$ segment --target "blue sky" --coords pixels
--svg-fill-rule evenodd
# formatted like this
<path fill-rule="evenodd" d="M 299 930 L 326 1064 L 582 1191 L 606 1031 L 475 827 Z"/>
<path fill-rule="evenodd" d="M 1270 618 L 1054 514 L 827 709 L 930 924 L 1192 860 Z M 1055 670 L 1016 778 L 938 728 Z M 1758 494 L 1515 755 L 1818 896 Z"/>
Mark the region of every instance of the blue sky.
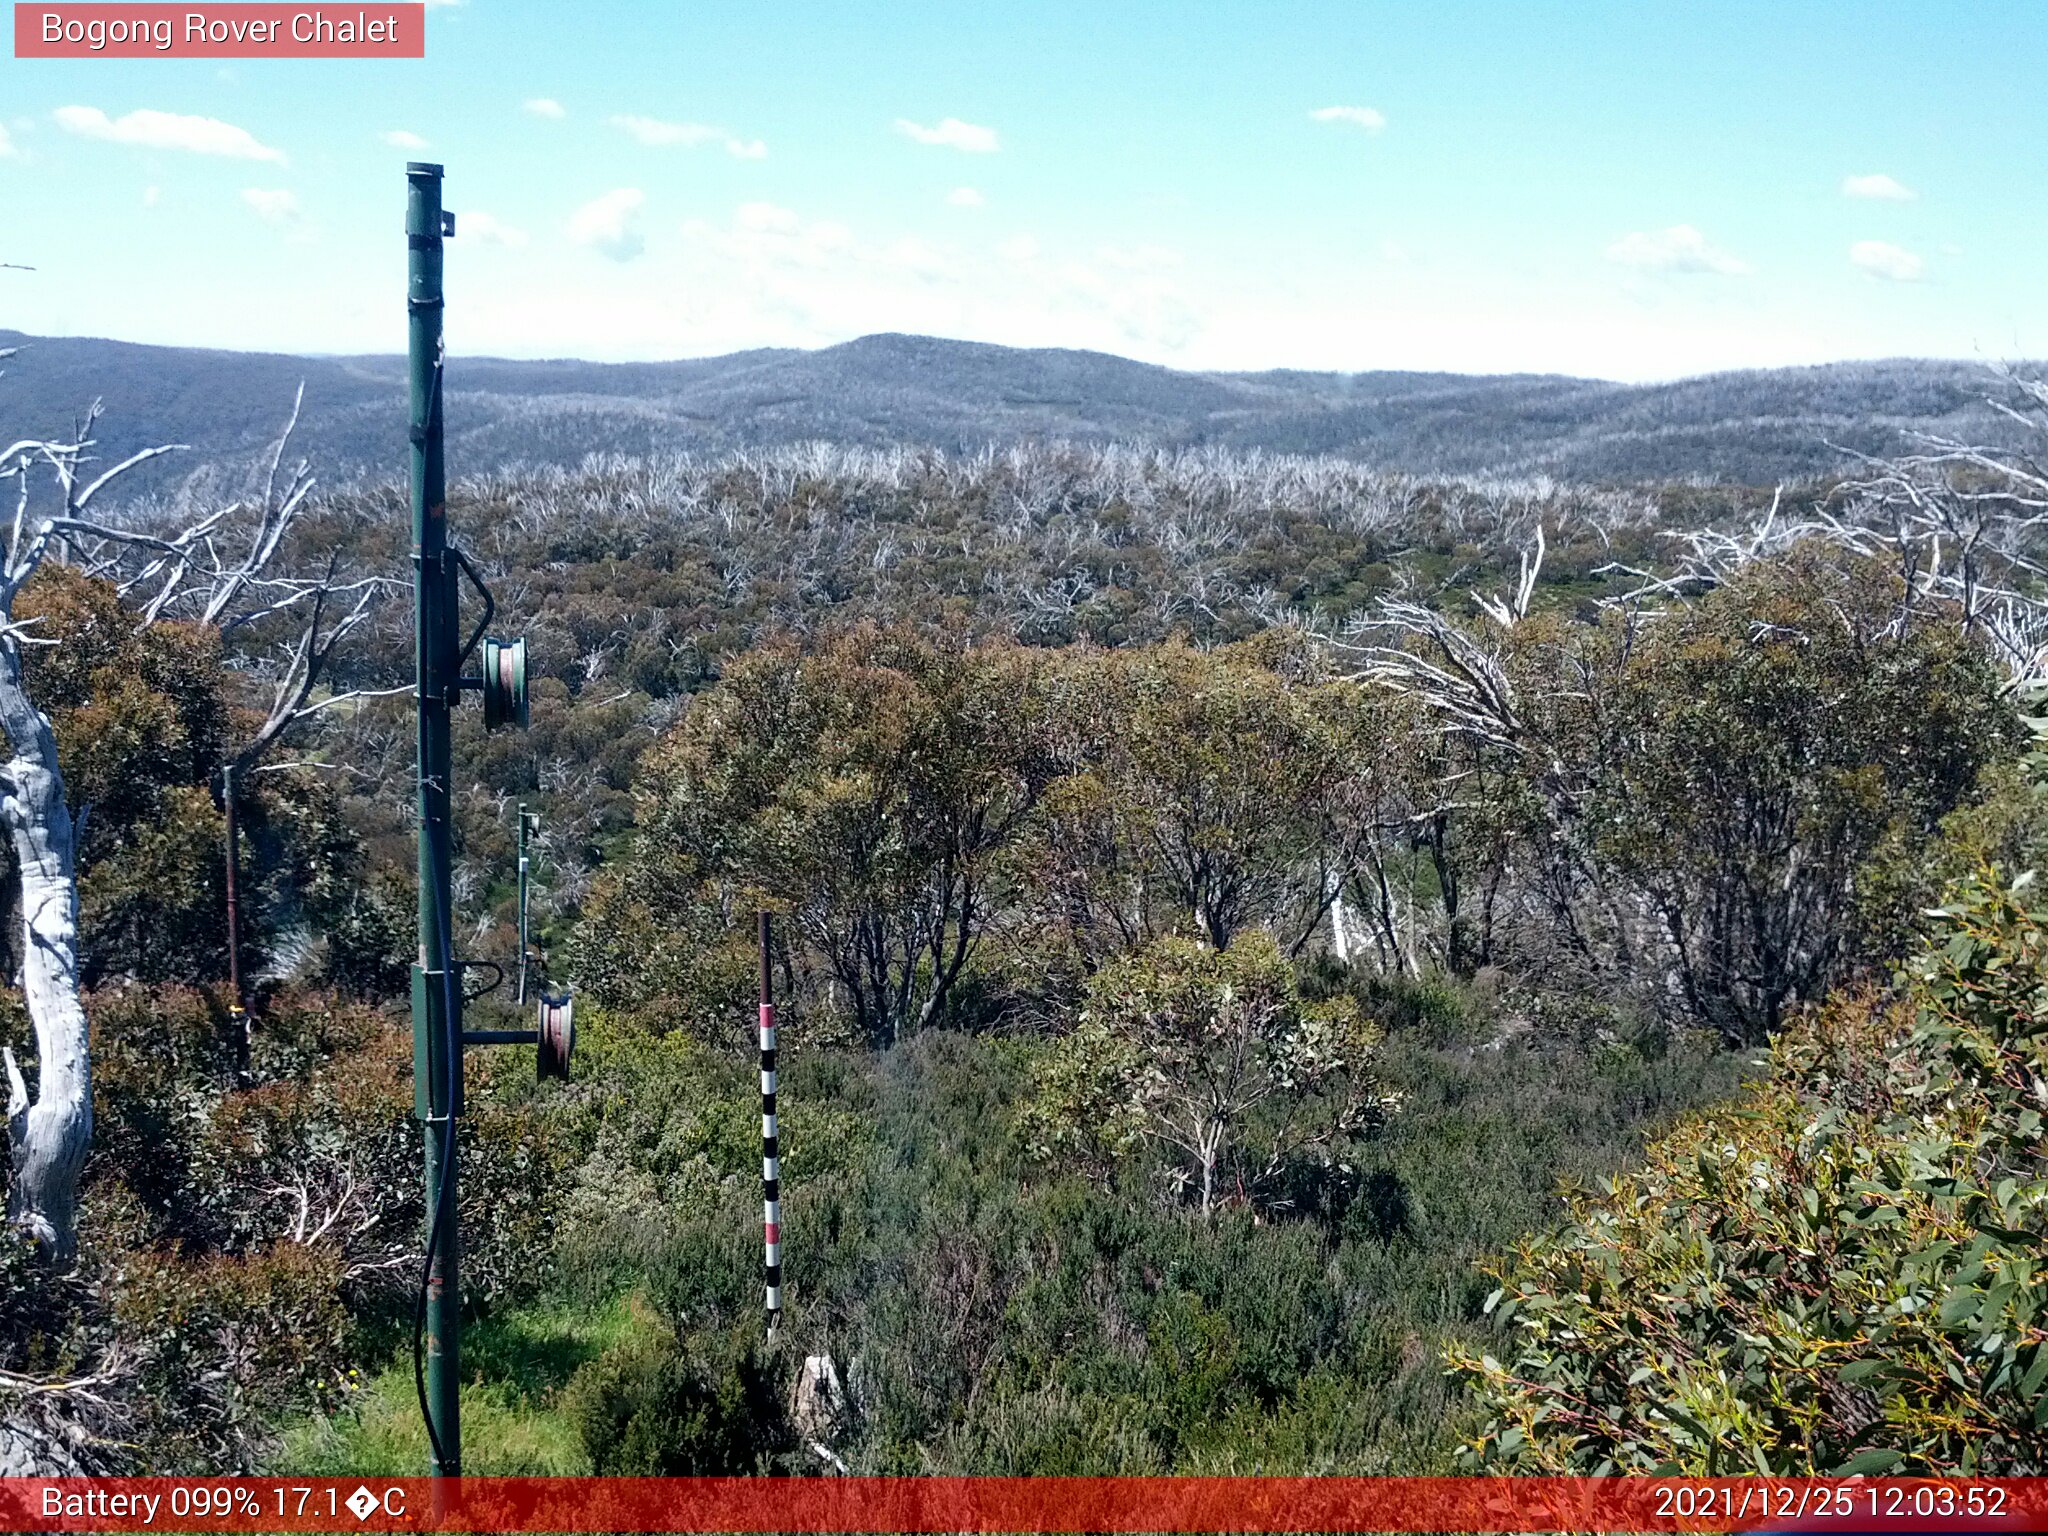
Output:
<path fill-rule="evenodd" d="M 431 9 L 425 61 L 0 60 L 0 259 L 39 269 L 0 273 L 0 327 L 284 351 L 396 351 L 402 343 L 403 161 L 442 160 L 462 228 L 448 255 L 451 350 L 517 356 L 678 357 L 906 329 L 1014 344 L 1094 347 L 1176 366 L 1542 370 L 1641 380 L 1738 367 L 1908 354 L 2005 359 L 2048 356 L 2048 116 L 2036 67 L 2048 56 L 2048 6 L 2029 0 L 1921 3 L 1184 0 L 576 5 L 468 0 Z"/>

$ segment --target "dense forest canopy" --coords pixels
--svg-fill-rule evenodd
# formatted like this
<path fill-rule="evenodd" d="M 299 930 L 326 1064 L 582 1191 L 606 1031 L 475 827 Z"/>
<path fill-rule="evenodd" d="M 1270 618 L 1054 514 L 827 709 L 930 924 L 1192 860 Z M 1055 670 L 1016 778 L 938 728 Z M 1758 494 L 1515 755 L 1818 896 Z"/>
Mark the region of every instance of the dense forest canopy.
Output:
<path fill-rule="evenodd" d="M 492 736 L 460 716 L 457 895 L 466 957 L 511 960 L 513 809 L 541 811 L 535 911 L 548 975 L 577 987 L 584 1046 L 571 1084 L 535 1083 L 530 1058 L 471 1053 L 465 1215 L 476 1368 L 476 1471 L 1427 1472 L 1474 1460 L 1551 1468 L 1941 1469 L 1966 1439 L 1983 1470 L 2034 1471 L 2048 1349 L 2026 1247 L 2043 1232 L 2028 871 L 2044 844 L 2024 680 L 2039 671 L 2038 471 L 2025 457 L 1936 445 L 1837 477 L 1756 489 L 1409 478 L 1334 459 L 1113 445 L 941 451 L 803 446 L 478 474 L 453 487 L 449 514 L 536 657 L 530 732 Z M 363 605 L 292 711 L 306 640 L 284 610 L 232 627 L 148 602 L 162 547 L 78 538 L 22 581 L 9 642 L 54 734 L 77 836 L 78 954 L 96 1083 L 75 1268 L 12 1242 L 0 1273 L 2 1453 L 23 1466 L 408 1470 L 422 1456 L 404 1354 L 422 1213 L 403 1014 L 412 891 L 403 494 L 362 483 L 311 491 L 277 539 L 276 560 Z M 762 1338 L 751 949 L 759 909 L 777 914 L 787 1315 Z M 225 504 L 274 507 L 275 457 L 249 472 L 218 464 L 121 509 L 122 528 L 165 542 Z M 236 794 L 247 1030 L 228 984 L 221 768 L 284 718 Z M 1794 1378 L 1698 1319 L 1750 1307 L 1755 1327 L 1848 1362 Z M 1712 1156 L 1745 1073 L 1763 1118 L 1728 1136 L 1784 1163 L 1757 1199 Z M 1792 1312 L 1763 1298 L 1782 1233 L 1826 1231 Z M 26 1005 L 10 993 L 0 1035 L 33 1078 Z M 1628 1287 L 1697 1301 L 1670 1334 Z M 1902 1318 L 1896 1286 L 1972 1299 Z M 1564 1327 L 1616 1341 L 1597 1361 L 1556 1343 Z"/>

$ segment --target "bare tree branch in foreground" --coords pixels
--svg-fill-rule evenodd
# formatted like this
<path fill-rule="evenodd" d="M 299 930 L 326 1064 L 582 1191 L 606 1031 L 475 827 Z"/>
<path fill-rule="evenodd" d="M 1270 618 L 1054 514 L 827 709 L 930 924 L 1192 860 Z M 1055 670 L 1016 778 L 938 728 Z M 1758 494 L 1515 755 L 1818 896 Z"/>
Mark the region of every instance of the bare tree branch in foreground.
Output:
<path fill-rule="evenodd" d="M 77 1188 L 92 1128 L 88 1027 L 79 992 L 77 849 L 83 814 L 70 813 L 50 722 L 30 696 L 24 663 L 28 645 L 56 643 L 14 619 L 14 601 L 45 560 L 54 557 L 115 580 L 124 596 L 140 594 L 137 622 L 146 627 L 168 617 L 187 617 L 225 632 L 278 615 L 301 615 L 298 637 L 287 646 L 267 717 L 236 762 L 252 761 L 296 723 L 332 702 L 312 700 L 338 644 L 365 619 L 386 581 L 339 581 L 333 563 L 316 579 L 273 576 L 270 569 L 314 482 L 302 462 L 280 488 L 277 474 L 299 413 L 296 400 L 255 504 L 232 503 L 167 534 L 115 527 L 88 516 L 101 493 L 134 469 L 183 445 L 148 447 L 93 475 L 92 433 L 102 411 L 96 401 L 69 439 L 18 439 L 0 453 L 0 486 L 13 479 L 12 518 L 0 571 L 0 721 L 14 753 L 0 771 L 0 809 L 21 870 L 22 989 L 36 1039 L 37 1083 L 33 1097 L 12 1052 L 5 1053 L 8 1129 L 14 1174 L 7 1213 L 60 1268 L 75 1257 Z M 55 483 L 57 508 L 32 517 L 32 482 L 44 475 Z"/>

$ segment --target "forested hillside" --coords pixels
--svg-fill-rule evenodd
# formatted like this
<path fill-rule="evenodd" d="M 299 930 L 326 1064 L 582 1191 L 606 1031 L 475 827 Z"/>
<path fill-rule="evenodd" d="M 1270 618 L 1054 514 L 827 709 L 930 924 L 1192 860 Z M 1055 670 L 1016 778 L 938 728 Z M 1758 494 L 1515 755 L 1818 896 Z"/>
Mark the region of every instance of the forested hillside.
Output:
<path fill-rule="evenodd" d="M 536 1082 L 529 1054 L 473 1050 L 466 1099 L 471 1471 L 1430 1472 L 1494 1460 L 1548 1467 L 1950 1468 L 1961 1436 L 1984 1471 L 2034 1471 L 2048 1350 L 2028 1248 L 2044 1234 L 2030 870 L 2043 844 L 2023 690 L 2048 633 L 2036 595 L 2038 473 L 2018 457 L 1936 452 L 1772 491 L 1670 483 L 1628 489 L 1396 476 L 1340 458 L 1106 446 L 937 451 L 806 446 L 473 474 L 452 488 L 449 517 L 535 653 L 531 730 L 487 735 L 470 709 L 456 731 L 459 935 L 471 960 L 510 960 L 515 807 L 541 811 L 537 903 L 547 975 L 576 987 L 583 1040 L 571 1083 Z M 424 1461 L 409 1348 L 422 1216 L 404 998 L 413 933 L 404 495 L 373 482 L 301 492 L 286 452 L 96 512 L 22 582 L 6 642 L 52 728 L 79 831 L 79 943 L 96 1091 L 73 1266 L 20 1239 L 0 1272 L 0 1450 L 23 1466 L 412 1471 Z M 752 943 L 759 909 L 774 913 L 782 1030 L 783 1325 L 763 1337 Z M 235 550 L 280 530 L 263 582 L 312 581 L 305 602 L 162 600 L 167 550 Z M 1772 1361 L 1711 1321 L 1738 1308 L 1793 1307 L 1772 1326 L 1831 1360 L 1781 1402 Z M 228 984 L 221 767 L 236 772 L 246 1029 Z M 1766 1283 L 1790 1229 L 1825 1232 L 1788 1303 Z M 38 507 L 62 501 L 61 455 L 14 466 Z M 11 993 L 0 1034 L 34 1080 L 25 1008 Z M 1744 1146 L 1782 1171 L 1748 1193 Z M 1615 1350 L 1558 1348 L 1567 1324 Z"/>
<path fill-rule="evenodd" d="M 1341 456 L 1383 470 L 1424 475 L 1501 475 L 1615 483 L 1699 479 L 1761 486 L 1842 468 L 1857 454 L 1895 455 L 1928 434 L 1966 442 L 2010 441 L 2010 424 L 1986 403 L 2009 392 L 1982 363 L 1898 360 L 1728 373 L 1642 386 L 1556 376 L 1476 376 L 1404 372 L 1211 374 L 1182 372 L 1099 353 L 1004 347 L 915 336 L 876 335 L 817 351 L 762 350 L 677 362 L 621 364 L 464 358 L 447 376 L 450 461 L 477 470 L 543 465 L 577 468 L 588 454 L 700 453 L 812 441 L 885 448 L 907 445 L 959 452 L 1031 442 L 1133 442 Z M 0 329 L 0 345 L 19 345 L 11 381 L 24 423 L 54 433 L 97 396 L 110 405 L 102 445 L 115 458 L 150 440 L 179 440 L 212 457 L 250 451 L 269 439 L 279 405 L 304 381 L 309 413 L 300 442 L 324 477 L 387 476 L 402 462 L 404 365 L 399 357 L 311 358 L 142 346 L 85 338 L 28 338 Z"/>

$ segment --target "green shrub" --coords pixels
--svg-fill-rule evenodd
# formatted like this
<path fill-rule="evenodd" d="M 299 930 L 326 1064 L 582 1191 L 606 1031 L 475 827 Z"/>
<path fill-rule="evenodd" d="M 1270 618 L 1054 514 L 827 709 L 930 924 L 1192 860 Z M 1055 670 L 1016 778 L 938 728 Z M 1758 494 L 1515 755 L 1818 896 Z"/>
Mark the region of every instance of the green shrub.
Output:
<path fill-rule="evenodd" d="M 226 1469 L 252 1467 L 282 1412 L 310 1403 L 333 1406 L 348 1376 L 352 1325 L 341 1298 L 341 1261 L 335 1249 L 282 1242 L 248 1256 L 220 1255 L 192 1263 L 159 1252 L 130 1255 L 114 1307 L 123 1342 L 140 1352 L 140 1386 L 153 1405 L 152 1463 L 166 1470 L 198 1466 Z"/>
<path fill-rule="evenodd" d="M 1302 1162 L 1329 1168 L 1394 1107 L 1373 1066 L 1380 1035 L 1348 995 L 1307 1002 L 1277 944 L 1263 931 L 1247 930 L 1226 950 L 1177 936 L 1161 939 L 1104 968 L 1092 979 L 1079 1020 L 1042 1063 L 1037 1099 L 1025 1116 L 1036 1156 L 1080 1166 L 1102 1178 L 1148 1141 L 1166 1154 L 1172 1184 L 1197 1198 L 1205 1218 L 1223 1201 L 1269 1203 Z"/>
<path fill-rule="evenodd" d="M 764 1470 L 764 1462 L 783 1448 L 788 1437 L 770 1374 L 755 1341 L 759 1329 L 744 1328 L 680 1338 L 658 1328 L 615 1346 L 577 1372 L 565 1394 L 566 1405 L 598 1474 L 632 1476 L 734 1475 Z"/>
<path fill-rule="evenodd" d="M 1652 1148 L 1647 1167 L 1577 1205 L 1567 1229 L 1518 1247 L 1490 1307 L 1513 1336 L 1505 1361 L 1471 1349 L 1451 1355 L 1496 1416 L 1471 1449 L 1475 1462 L 1553 1471 L 2039 1474 L 2048 1466 L 2048 1159 L 2039 1086 L 2048 1074 L 2048 941 L 2031 871 L 2011 880 L 1988 865 L 1955 887 L 1899 998 L 1847 994 L 1780 1038 L 1769 1077 L 1741 1107 L 1696 1118 Z"/>
<path fill-rule="evenodd" d="M 1465 1335 L 1487 1289 L 1472 1264 L 1555 1213 L 1557 1180 L 1603 1173 L 1633 1151 L 1638 1121 L 1723 1090 L 1732 1061 L 1681 1049 L 1596 1069 L 1585 1041 L 1519 1036 L 1491 1051 L 1404 1030 L 1380 1047 L 1375 1064 L 1406 1102 L 1380 1135 L 1353 1148 L 1349 1181 L 1311 1198 L 1290 1185 L 1288 1220 L 1232 1204 L 1206 1223 L 1155 1196 L 1156 1158 L 1142 1153 L 1104 1189 L 1032 1159 L 1019 1123 L 1050 1042 L 929 1030 L 885 1052 L 796 1050 L 783 1075 L 785 1314 L 775 1355 L 740 1348 L 761 1330 L 758 1132 L 749 1062 L 679 1037 L 653 1037 L 599 1013 L 575 1084 L 478 1083 L 472 1110 L 551 1115 L 540 1134 L 578 1154 L 545 1284 L 580 1312 L 637 1287 L 627 1342 L 569 1365 L 578 1386 L 552 1402 L 601 1464 L 624 1471 L 686 1464 L 819 1470 L 819 1457 L 782 1439 L 797 1362 L 830 1354 L 852 1402 L 825 1442 L 857 1471 L 917 1473 L 1409 1472 L 1444 1469 L 1471 1408 L 1435 1366 L 1443 1337 Z M 1471 1035 L 1492 1035 L 1481 993 L 1470 991 Z"/>

